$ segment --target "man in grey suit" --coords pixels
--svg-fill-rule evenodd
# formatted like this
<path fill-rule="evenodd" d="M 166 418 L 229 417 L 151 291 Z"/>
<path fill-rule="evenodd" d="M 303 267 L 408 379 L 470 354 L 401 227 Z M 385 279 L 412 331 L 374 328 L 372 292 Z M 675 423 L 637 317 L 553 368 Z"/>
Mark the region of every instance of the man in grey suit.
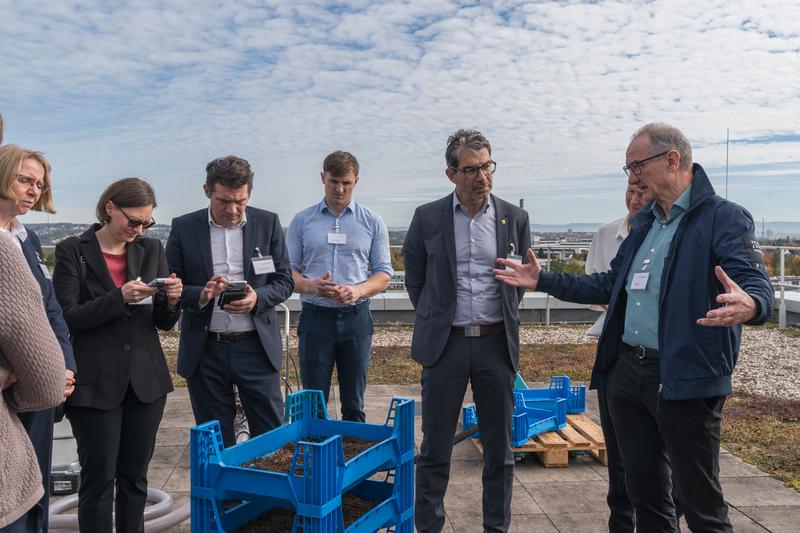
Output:
<path fill-rule="evenodd" d="M 483 491 L 483 531 L 508 531 L 514 462 L 510 446 L 514 380 L 519 358 L 519 332 L 518 309 L 523 293 L 496 281 L 491 273 L 497 257 L 517 257 L 530 246 L 529 217 L 525 211 L 490 194 L 496 163 L 491 160 L 491 147 L 487 139 L 478 131 L 460 130 L 449 137 L 446 150 L 447 176 L 455 185 L 455 191 L 442 199 L 417 207 L 404 243 L 405 285 L 416 312 L 412 343 L 412 358 L 422 364 L 422 424 L 423 438 L 416 473 L 415 526 L 420 533 L 441 531 L 445 521 L 443 500 L 448 483 L 453 440 L 467 384 L 471 381 L 484 451 Z"/>

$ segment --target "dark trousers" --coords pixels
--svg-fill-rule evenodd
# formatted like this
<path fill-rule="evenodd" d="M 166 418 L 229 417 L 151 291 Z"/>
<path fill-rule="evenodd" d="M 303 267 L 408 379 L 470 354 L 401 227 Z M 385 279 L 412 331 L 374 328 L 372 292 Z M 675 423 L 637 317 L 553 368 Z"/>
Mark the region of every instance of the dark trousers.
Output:
<path fill-rule="evenodd" d="M 256 436 L 281 425 L 283 420 L 283 400 L 280 389 L 280 372 L 272 366 L 258 337 L 255 336 L 232 342 L 215 341 L 210 338 L 206 342 L 203 355 L 197 368 L 187 382 L 196 423 L 200 424 L 213 420 L 219 421 L 225 447 L 235 445 L 235 434 L 234 421 L 236 409 L 233 385 L 237 387 L 247 421 L 251 436 Z"/>
<path fill-rule="evenodd" d="M 422 369 L 422 425 L 423 437 L 416 469 L 415 526 L 420 533 L 441 532 L 445 519 L 443 502 L 449 478 L 453 441 L 467 384 L 471 382 L 478 418 L 481 441 L 484 447 L 483 490 L 483 531 L 507 531 L 509 527 L 514 461 L 510 446 L 513 409 L 513 388 L 515 373 L 510 363 L 505 332 L 498 332 L 487 336 L 470 338 L 451 335 L 441 356 L 435 365 Z"/>
<path fill-rule="evenodd" d="M 606 447 L 608 466 L 608 484 L 607 503 L 610 511 L 610 515 L 608 523 L 609 533 L 635 533 L 635 514 L 633 504 L 628 496 L 626 488 L 625 473 L 614 427 L 609 410 L 607 389 L 601 387 L 597 392 L 600 419 Z"/>
<path fill-rule="evenodd" d="M 677 528 L 675 504 L 679 505 L 690 530 L 694 532 L 732 532 L 719 480 L 719 454 L 721 417 L 725 396 L 687 400 L 664 400 L 659 397 L 660 374 L 658 358 L 639 358 L 632 352 L 624 352 L 620 357 L 608 384 L 608 400 L 625 470 L 628 493 L 635 507 L 638 531 L 652 532 L 674 532 Z M 674 478 L 677 503 L 671 497 Z"/>
<path fill-rule="evenodd" d="M 336 365 L 339 384 L 342 420 L 365 422 L 364 401 L 364 394 L 371 351 L 373 324 L 368 301 L 357 305 L 340 308 L 327 308 L 307 303 L 303 303 L 298 325 L 300 367 L 302 383 L 305 389 L 322 390 L 328 404 L 333 369 Z"/>
<path fill-rule="evenodd" d="M 80 533 L 107 533 L 112 531 L 112 506 L 115 513 L 115 524 L 117 533 L 143 532 L 147 490 L 147 469 L 154 450 L 157 431 L 162 417 L 166 401 L 166 395 L 153 402 L 145 403 L 138 400 L 130 386 L 121 404 L 111 409 L 98 409 L 86 407 L 68 406 L 66 413 L 71 425 L 77 442 L 81 473 L 79 492 L 78 517 Z M 114 489 L 116 484 L 116 498 L 114 502 Z"/>
<path fill-rule="evenodd" d="M 44 489 L 44 495 L 38 503 L 40 510 L 33 509 L 28 513 L 34 513 L 39 517 L 34 520 L 40 522 L 40 529 L 41 533 L 47 533 L 48 529 L 49 498 L 50 492 L 50 478 L 52 455 L 54 408 L 39 411 L 23 413 L 19 413 L 18 416 L 26 430 L 35 451 L 42 477 Z"/>

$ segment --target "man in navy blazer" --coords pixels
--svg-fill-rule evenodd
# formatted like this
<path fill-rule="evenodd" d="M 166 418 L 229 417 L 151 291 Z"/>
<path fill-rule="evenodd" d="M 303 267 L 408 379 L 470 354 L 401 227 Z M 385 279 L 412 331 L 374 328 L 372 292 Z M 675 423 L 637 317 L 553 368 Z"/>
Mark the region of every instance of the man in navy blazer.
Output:
<path fill-rule="evenodd" d="M 467 384 L 471 382 L 484 451 L 483 492 L 483 531 L 507 531 L 509 527 L 514 458 L 510 447 L 514 381 L 519 358 L 519 331 L 518 308 L 523 292 L 497 282 L 491 274 L 497 257 L 517 257 L 530 247 L 529 217 L 525 211 L 490 194 L 496 163 L 491 160 L 491 148 L 487 139 L 477 131 L 460 130 L 449 138 L 445 156 L 447 164 L 446 175 L 455 185 L 455 191 L 443 198 L 416 208 L 404 245 L 405 284 L 416 313 L 411 348 L 412 358 L 422 364 L 422 440 L 416 474 L 415 526 L 420 533 L 440 532 L 444 524 L 444 496 L 448 481 L 453 440 Z"/>
<path fill-rule="evenodd" d="M 281 425 L 283 416 L 283 402 L 280 390 L 280 377 L 282 345 L 275 306 L 286 300 L 294 289 L 282 227 L 275 213 L 247 206 L 253 183 L 253 173 L 247 160 L 233 156 L 215 159 L 207 165 L 204 191 L 209 200 L 209 207 L 174 219 L 166 250 L 169 266 L 184 282 L 178 371 L 187 381 L 196 423 L 219 420 L 225 446 L 235 444 L 234 426 L 235 400 L 233 385 L 238 389 L 251 434 L 255 436 Z M 219 300 L 231 281 L 247 281 L 245 296 L 219 307 Z"/>

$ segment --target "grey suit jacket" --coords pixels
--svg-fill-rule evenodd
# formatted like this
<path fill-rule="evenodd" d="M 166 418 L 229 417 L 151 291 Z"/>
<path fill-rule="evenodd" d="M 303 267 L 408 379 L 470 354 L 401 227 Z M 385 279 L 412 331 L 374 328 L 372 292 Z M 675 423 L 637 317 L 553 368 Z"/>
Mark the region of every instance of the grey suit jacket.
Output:
<path fill-rule="evenodd" d="M 453 192 L 445 197 L 417 208 L 406 236 L 403 251 L 405 263 L 405 285 L 415 310 L 415 321 L 412 339 L 412 358 L 427 367 L 435 365 L 444 349 L 450 334 L 456 306 L 456 262 L 453 214 Z M 526 251 L 530 246 L 530 226 L 527 212 L 507 202 L 492 195 L 496 211 L 496 236 L 498 253 L 505 257 L 511 242 L 523 257 L 527 263 Z M 524 291 L 497 282 L 500 288 L 510 361 L 514 369 L 518 369 L 519 353 L 519 325 L 518 310 Z"/>
<path fill-rule="evenodd" d="M 257 303 L 251 313 L 259 337 L 272 366 L 279 371 L 281 367 L 282 344 L 275 306 L 289 298 L 294 287 L 282 228 L 277 215 L 271 212 L 247 206 L 246 210 L 247 222 L 243 227 L 245 279 L 258 295 Z M 174 219 L 166 248 L 166 254 L 170 270 L 183 280 L 182 314 L 178 366 L 178 373 L 187 378 L 192 376 L 203 354 L 214 304 L 210 303 L 202 309 L 198 304 L 200 293 L 207 282 L 214 275 L 211 251 L 208 209 L 205 208 Z M 257 247 L 263 255 L 271 255 L 276 269 L 275 273 L 258 275 L 253 271 L 252 260 Z"/>

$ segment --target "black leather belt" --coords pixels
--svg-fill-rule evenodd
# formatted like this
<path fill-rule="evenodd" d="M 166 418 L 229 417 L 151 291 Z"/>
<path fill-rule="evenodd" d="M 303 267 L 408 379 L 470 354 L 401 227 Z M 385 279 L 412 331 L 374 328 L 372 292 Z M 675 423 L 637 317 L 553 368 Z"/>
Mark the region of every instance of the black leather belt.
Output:
<path fill-rule="evenodd" d="M 208 332 L 208 338 L 212 340 L 219 342 L 234 342 L 257 336 L 257 331 L 253 330 L 249 331 L 231 333 Z"/>
<path fill-rule="evenodd" d="M 452 326 L 451 333 L 456 335 L 468 337 L 480 337 L 489 335 L 498 332 L 505 331 L 505 324 L 501 322 L 496 324 L 486 325 Z"/>
<path fill-rule="evenodd" d="M 624 344 L 625 351 L 635 356 L 639 359 L 659 359 L 660 355 L 659 351 L 641 346 L 632 346 Z"/>

